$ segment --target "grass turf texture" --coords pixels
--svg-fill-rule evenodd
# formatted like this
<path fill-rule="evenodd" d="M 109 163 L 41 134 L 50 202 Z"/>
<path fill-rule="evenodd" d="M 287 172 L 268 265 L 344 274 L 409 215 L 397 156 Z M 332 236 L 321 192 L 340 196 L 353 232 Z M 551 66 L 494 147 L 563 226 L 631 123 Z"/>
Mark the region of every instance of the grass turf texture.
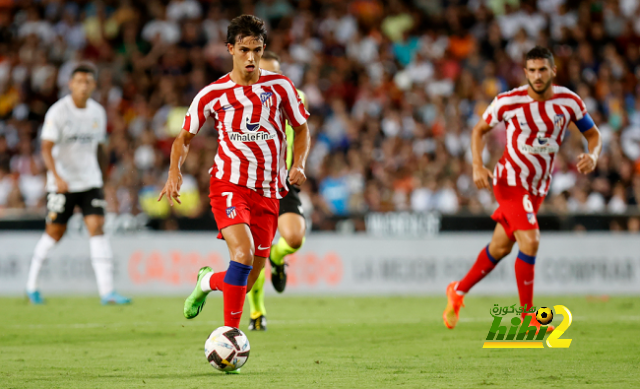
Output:
<path fill-rule="evenodd" d="M 251 355 L 240 375 L 224 375 L 208 365 L 203 352 L 204 341 L 210 332 L 222 324 L 221 297 L 213 294 L 199 317 L 190 321 L 182 318 L 182 298 L 137 298 L 131 306 L 100 306 L 97 298 L 49 298 L 46 306 L 30 306 L 22 299 L 0 298 L 0 388 L 248 388 L 294 388 L 313 387 L 376 388 L 401 387 L 406 388 L 513 387 L 634 387 L 640 383 L 640 341 L 638 337 L 640 298 L 618 297 L 606 302 L 579 297 L 539 297 L 535 302 L 541 306 L 566 305 L 574 315 L 573 323 L 563 338 L 573 339 L 570 349 L 549 349 L 489 350 L 481 348 L 492 321 L 489 312 L 494 303 L 511 306 L 517 298 L 467 297 L 457 329 L 448 331 L 442 323 L 441 314 L 446 302 L 444 298 L 388 297 L 374 298 L 337 298 L 267 297 L 269 329 L 266 333 L 246 332 L 247 306 L 241 326 L 251 341 Z"/>

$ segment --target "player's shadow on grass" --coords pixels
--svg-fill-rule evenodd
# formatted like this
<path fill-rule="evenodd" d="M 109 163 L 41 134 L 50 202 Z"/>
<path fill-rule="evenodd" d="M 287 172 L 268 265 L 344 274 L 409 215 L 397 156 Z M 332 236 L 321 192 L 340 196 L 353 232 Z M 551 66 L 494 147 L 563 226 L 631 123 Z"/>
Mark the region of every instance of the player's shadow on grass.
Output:
<path fill-rule="evenodd" d="M 221 372 L 215 371 L 204 373 L 198 373 L 186 374 L 182 373 L 180 374 L 159 374 L 140 376 L 136 378 L 140 379 L 163 379 L 186 378 L 211 377 L 221 376 L 220 377 L 226 376 L 228 375 Z M 129 374 L 128 376 L 122 376 L 130 378 L 132 377 Z"/>

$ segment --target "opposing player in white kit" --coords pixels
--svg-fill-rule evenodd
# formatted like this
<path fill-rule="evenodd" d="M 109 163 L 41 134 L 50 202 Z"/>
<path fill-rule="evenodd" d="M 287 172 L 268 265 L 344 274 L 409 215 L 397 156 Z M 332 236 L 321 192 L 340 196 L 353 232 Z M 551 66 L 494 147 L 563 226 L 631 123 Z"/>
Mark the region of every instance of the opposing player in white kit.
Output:
<path fill-rule="evenodd" d="M 51 106 L 46 115 L 41 137 L 42 156 L 47 169 L 47 208 L 46 229 L 36 246 L 29 273 L 26 288 L 28 297 L 33 304 L 42 304 L 43 300 L 37 287 L 37 280 L 40 269 L 49 252 L 65 233 L 68 221 L 77 206 L 81 208 L 90 237 L 90 254 L 102 303 L 122 304 L 129 303 L 130 299 L 115 293 L 113 283 L 113 268 L 111 247 L 103 232 L 105 202 L 103 191 L 103 176 L 106 170 L 106 155 L 104 151 L 104 143 L 106 139 L 106 113 L 103 107 L 90 97 L 95 88 L 95 72 L 90 66 L 82 65 L 73 70 L 69 85 L 70 93 Z"/>

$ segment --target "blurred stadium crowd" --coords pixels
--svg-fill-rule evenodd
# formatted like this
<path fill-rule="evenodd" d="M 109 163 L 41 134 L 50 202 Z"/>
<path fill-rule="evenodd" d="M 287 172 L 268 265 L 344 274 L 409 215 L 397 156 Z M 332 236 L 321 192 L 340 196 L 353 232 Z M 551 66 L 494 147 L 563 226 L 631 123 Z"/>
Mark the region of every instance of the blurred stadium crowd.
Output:
<path fill-rule="evenodd" d="M 471 179 L 470 130 L 496 94 L 525 83 L 522 70 L 522 55 L 536 44 L 552 48 L 558 68 L 557 83 L 578 92 L 604 136 L 604 150 L 596 172 L 588 177 L 580 176 L 573 165 L 584 146 L 577 130 L 569 133 L 557 162 L 554 182 L 541 212 L 566 213 L 636 213 L 640 207 L 640 0 L 601 1 L 553 0 L 386 1 L 370 0 L 161 1 L 115 0 L 94 1 L 32 0 L 0 0 L 0 214 L 25 213 L 44 214 L 44 167 L 39 155 L 38 136 L 46 109 L 65 93 L 70 71 L 83 60 L 99 68 L 98 85 L 94 98 L 108 109 L 110 172 L 105 191 L 111 213 L 146 213 L 152 217 L 197 216 L 208 213 L 208 173 L 218 144 L 210 121 L 195 139 L 184 167 L 183 205 L 171 210 L 166 202 L 155 203 L 166 176 L 172 139 L 179 131 L 187 107 L 200 89 L 232 69 L 224 43 L 229 20 L 242 13 L 255 14 L 269 22 L 268 48 L 281 56 L 283 72 L 309 97 L 312 148 L 308 163 L 308 181 L 301 195 L 315 225 L 321 227 L 330 216 L 394 210 L 488 213 L 496 206 L 491 192 L 477 192 Z M 484 162 L 492 167 L 503 152 L 505 137 L 503 126 L 491 131 Z"/>

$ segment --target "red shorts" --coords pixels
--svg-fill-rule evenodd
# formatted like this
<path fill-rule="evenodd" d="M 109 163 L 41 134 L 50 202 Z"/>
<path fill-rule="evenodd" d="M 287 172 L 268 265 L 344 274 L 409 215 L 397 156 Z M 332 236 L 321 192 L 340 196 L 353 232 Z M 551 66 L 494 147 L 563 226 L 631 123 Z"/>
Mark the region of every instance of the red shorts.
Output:
<path fill-rule="evenodd" d="M 536 216 L 545 196 L 539 196 L 533 195 L 523 188 L 518 186 L 509 186 L 497 184 L 493 188 L 495 197 L 499 206 L 493 214 L 492 219 L 501 224 L 504 228 L 510 240 L 515 241 L 514 232 L 520 230 L 524 230 L 539 229 L 538 221 Z"/>
<path fill-rule="evenodd" d="M 274 198 L 267 198 L 248 188 L 218 179 L 212 175 L 210 183 L 210 203 L 219 231 L 229 226 L 237 224 L 247 224 L 250 229 L 255 247 L 255 256 L 269 257 L 270 248 L 277 229 L 279 210 L 279 200 Z M 223 239 L 221 231 L 217 238 Z"/>

